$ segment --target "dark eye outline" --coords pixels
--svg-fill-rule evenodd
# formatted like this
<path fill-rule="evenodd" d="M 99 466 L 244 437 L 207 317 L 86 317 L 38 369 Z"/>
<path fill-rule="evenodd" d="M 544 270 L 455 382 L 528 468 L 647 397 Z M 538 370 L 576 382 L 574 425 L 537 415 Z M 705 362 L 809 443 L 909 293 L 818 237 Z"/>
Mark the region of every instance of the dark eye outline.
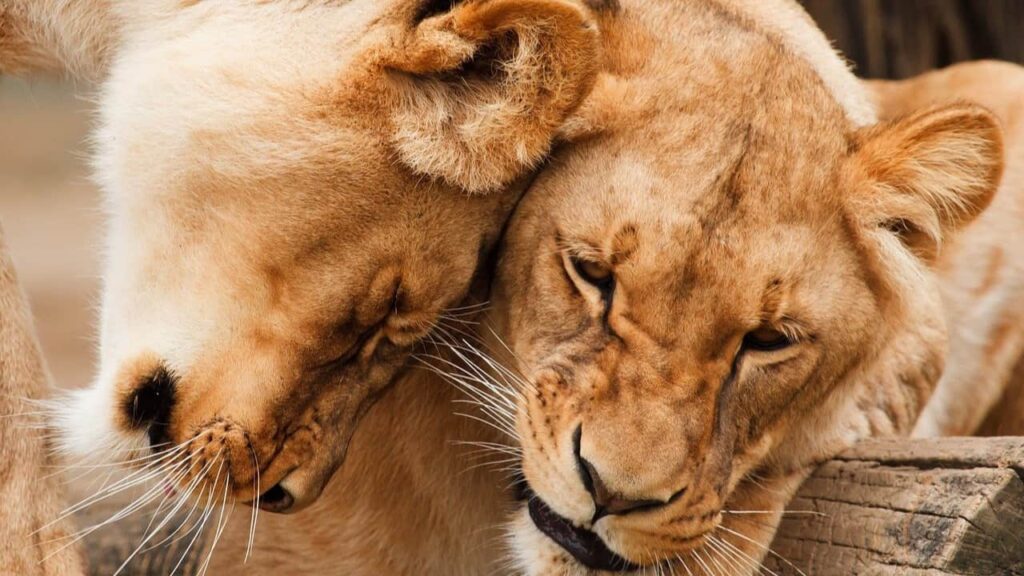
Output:
<path fill-rule="evenodd" d="M 756 352 L 775 352 L 788 348 L 796 343 L 785 332 L 769 327 L 762 326 L 744 335 L 742 343 L 742 350 Z M 772 332 L 772 338 L 763 338 L 758 335 L 758 332 Z"/>
<path fill-rule="evenodd" d="M 569 259 L 576 274 L 587 283 L 598 289 L 606 299 L 610 299 L 611 294 L 614 292 L 615 282 L 615 276 L 613 271 L 609 268 L 598 262 L 570 255 Z M 602 275 L 594 274 L 594 268 L 599 268 Z"/>

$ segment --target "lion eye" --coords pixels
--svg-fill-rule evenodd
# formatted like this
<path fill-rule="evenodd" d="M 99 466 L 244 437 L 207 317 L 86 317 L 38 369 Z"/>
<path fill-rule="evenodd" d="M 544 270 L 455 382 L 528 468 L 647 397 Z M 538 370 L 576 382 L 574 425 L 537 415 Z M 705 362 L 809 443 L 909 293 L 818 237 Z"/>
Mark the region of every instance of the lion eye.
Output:
<path fill-rule="evenodd" d="M 594 261 L 576 258 L 572 258 L 572 263 L 575 271 L 583 280 L 592 285 L 599 288 L 603 291 L 609 289 L 614 279 L 612 271 L 608 266 Z"/>
<path fill-rule="evenodd" d="M 743 348 L 746 350 L 765 352 L 777 351 L 788 347 L 794 343 L 784 332 L 770 328 L 762 327 L 745 334 L 743 341 Z"/>

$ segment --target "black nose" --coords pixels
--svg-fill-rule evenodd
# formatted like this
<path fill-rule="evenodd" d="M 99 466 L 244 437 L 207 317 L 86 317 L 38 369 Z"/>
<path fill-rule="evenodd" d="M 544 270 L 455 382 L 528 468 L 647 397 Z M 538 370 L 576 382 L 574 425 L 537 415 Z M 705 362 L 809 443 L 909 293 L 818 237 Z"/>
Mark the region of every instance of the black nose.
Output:
<path fill-rule="evenodd" d="M 174 402 L 176 379 L 166 368 L 160 367 L 143 380 L 136 388 L 134 392 L 129 398 L 125 408 L 133 428 L 137 429 L 146 427 L 151 447 L 155 449 L 165 446 L 169 439 L 168 430 Z"/>
<path fill-rule="evenodd" d="M 631 512 L 650 509 L 664 505 L 664 501 L 648 499 L 627 499 L 619 497 L 608 490 L 594 466 L 580 455 L 580 446 L 582 435 L 582 426 L 578 426 L 574 434 L 574 454 L 576 459 L 577 467 L 582 483 L 593 499 L 596 508 L 592 523 L 605 516 L 625 514 Z"/>
<path fill-rule="evenodd" d="M 259 508 L 266 511 L 281 513 L 286 512 L 294 504 L 294 497 L 278 483 L 259 497 Z"/>

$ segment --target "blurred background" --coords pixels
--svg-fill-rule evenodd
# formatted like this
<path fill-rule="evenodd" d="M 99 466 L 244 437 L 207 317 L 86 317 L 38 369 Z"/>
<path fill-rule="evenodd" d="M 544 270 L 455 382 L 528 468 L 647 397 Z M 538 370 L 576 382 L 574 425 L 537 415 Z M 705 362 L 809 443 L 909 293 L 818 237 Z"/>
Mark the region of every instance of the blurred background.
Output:
<path fill-rule="evenodd" d="M 64 388 L 86 385 L 93 373 L 93 357 L 102 218 L 97 190 L 89 180 L 87 135 L 91 120 L 90 86 L 74 86 L 54 80 L 24 81 L 0 78 L 0 222 L 5 227 L 7 240 L 36 315 L 43 348 L 57 383 Z M 803 0 L 803 4 L 852 62 L 860 76 L 902 78 L 959 61 L 983 58 L 998 58 L 1024 64 L 1024 0 Z"/>

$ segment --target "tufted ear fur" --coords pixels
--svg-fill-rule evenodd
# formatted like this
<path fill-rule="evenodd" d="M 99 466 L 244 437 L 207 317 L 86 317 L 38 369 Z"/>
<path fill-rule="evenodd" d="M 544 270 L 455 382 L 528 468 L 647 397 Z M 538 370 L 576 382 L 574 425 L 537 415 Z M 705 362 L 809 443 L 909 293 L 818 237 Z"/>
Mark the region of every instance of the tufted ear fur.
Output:
<path fill-rule="evenodd" d="M 886 228 L 896 235 L 909 249 L 930 264 L 936 260 L 943 239 L 971 221 L 988 206 L 998 187 L 1003 168 L 1002 132 L 994 116 L 982 107 L 972 104 L 959 103 L 924 110 L 906 117 L 865 129 L 858 136 L 857 148 L 850 159 L 855 192 L 850 199 L 853 211 L 865 225 Z"/>
<path fill-rule="evenodd" d="M 598 37 L 596 27 L 582 7 L 569 0 L 467 0 L 457 3 L 435 0 L 423 10 L 405 39 L 385 61 L 386 67 L 398 73 L 402 100 L 393 115 L 394 143 L 400 158 L 416 172 L 443 179 L 470 192 L 486 192 L 506 184 L 544 158 L 560 125 L 585 97 L 595 79 L 598 63 Z"/>

